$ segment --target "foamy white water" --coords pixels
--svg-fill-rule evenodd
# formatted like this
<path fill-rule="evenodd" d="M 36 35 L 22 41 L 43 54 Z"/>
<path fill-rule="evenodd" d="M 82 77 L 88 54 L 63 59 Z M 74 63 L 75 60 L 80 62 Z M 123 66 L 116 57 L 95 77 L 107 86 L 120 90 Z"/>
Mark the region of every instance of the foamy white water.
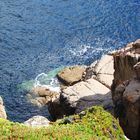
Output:
<path fill-rule="evenodd" d="M 33 86 L 35 87 L 40 86 L 45 87 L 51 90 L 52 91 L 56 92 L 60 92 L 60 88 L 59 83 L 56 77 L 53 77 L 49 79 L 47 74 L 43 73 L 42 73 L 38 75 L 37 76 L 35 79 L 34 85 Z"/>

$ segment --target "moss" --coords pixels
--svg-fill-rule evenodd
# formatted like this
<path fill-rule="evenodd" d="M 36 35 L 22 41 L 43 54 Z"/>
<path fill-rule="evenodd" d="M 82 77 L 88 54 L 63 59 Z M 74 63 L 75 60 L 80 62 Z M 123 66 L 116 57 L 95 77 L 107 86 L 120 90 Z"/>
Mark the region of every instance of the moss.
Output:
<path fill-rule="evenodd" d="M 110 140 L 125 140 L 124 135 L 121 128 L 120 127 L 118 121 L 113 118 L 110 114 L 103 110 L 103 108 L 99 107 L 92 107 L 84 112 L 83 114 L 71 116 L 63 119 L 56 122 L 51 126 L 47 128 L 34 128 L 28 127 L 18 123 L 14 123 L 6 120 L 0 119 L 0 140 L 8 140 L 6 139 L 13 140 Z"/>

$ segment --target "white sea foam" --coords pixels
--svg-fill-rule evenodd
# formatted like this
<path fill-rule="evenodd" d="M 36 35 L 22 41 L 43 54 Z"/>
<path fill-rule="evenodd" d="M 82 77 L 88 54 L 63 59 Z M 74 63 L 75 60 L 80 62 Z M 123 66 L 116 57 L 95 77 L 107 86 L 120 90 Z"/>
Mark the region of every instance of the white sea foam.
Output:
<path fill-rule="evenodd" d="M 72 55 L 79 56 L 84 55 L 91 47 L 87 45 L 82 45 L 76 48 L 72 49 L 69 50 Z"/>
<path fill-rule="evenodd" d="M 60 88 L 59 83 L 56 77 L 54 77 L 48 78 L 48 75 L 44 73 L 40 73 L 42 74 L 37 75 L 36 79 L 35 77 L 34 87 L 40 86 L 45 87 L 51 90 L 52 91 L 56 92 L 60 92 Z"/>
<path fill-rule="evenodd" d="M 88 57 L 88 54 L 102 53 L 102 54 L 106 53 L 105 54 L 111 51 L 113 51 L 114 47 L 112 47 L 113 46 L 116 46 L 116 44 L 118 48 L 119 47 L 123 46 L 124 42 L 119 41 L 117 41 L 109 37 L 101 38 L 103 37 L 96 37 L 95 39 L 94 37 L 91 43 L 84 44 L 81 40 L 75 39 L 70 42 L 67 43 L 68 47 L 70 48 L 69 52 L 74 56 L 78 56 L 79 57 L 84 55 L 85 53 Z M 109 45 L 111 47 L 109 47 L 108 48 L 108 43 L 109 44 L 112 44 L 112 46 L 111 45 Z M 119 44 L 117 43 L 119 42 Z"/>

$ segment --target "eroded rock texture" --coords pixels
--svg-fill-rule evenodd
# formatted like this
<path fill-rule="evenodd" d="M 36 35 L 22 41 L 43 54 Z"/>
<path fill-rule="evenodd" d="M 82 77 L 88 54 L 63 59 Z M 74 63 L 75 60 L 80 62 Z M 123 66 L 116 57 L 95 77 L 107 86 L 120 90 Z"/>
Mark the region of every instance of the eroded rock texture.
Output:
<path fill-rule="evenodd" d="M 67 67 L 65 68 L 57 74 L 58 79 L 65 85 L 68 86 L 72 85 L 80 81 L 81 81 L 83 73 L 85 72 L 86 67 L 84 66 L 80 66 L 76 65 L 76 66 Z"/>
<path fill-rule="evenodd" d="M 137 42 L 131 43 L 125 48 L 121 50 L 117 53 L 114 56 L 114 66 L 115 70 L 114 77 L 114 81 L 112 87 L 112 97 L 115 107 L 115 116 L 119 118 L 120 124 L 122 127 L 127 137 L 128 137 L 133 140 L 139 140 L 140 138 L 140 65 L 139 60 L 140 62 L 140 40 L 135 41 Z"/>
<path fill-rule="evenodd" d="M 140 61 L 140 40 L 138 40 L 134 42 L 129 44 L 124 48 L 114 53 L 114 68 L 115 70 L 114 75 L 114 79 L 112 87 L 112 91 L 113 90 L 117 87 L 117 85 L 121 84 L 126 80 L 128 80 L 134 77 L 135 76 L 135 72 L 133 67 L 136 63 Z"/>
<path fill-rule="evenodd" d="M 61 82 L 66 85 L 65 87 L 61 88 L 60 98 L 52 102 L 49 102 L 48 108 L 54 120 L 58 119 L 56 118 L 61 118 L 65 115 L 71 115 L 75 113 L 78 113 L 93 105 L 100 105 L 112 113 L 113 113 L 113 107 L 112 98 L 111 94 L 110 89 L 112 83 L 114 70 L 113 65 L 113 56 L 111 55 L 105 55 L 99 60 L 91 64 L 90 66 L 86 67 L 80 66 L 68 67 L 58 73 L 58 76 Z"/>

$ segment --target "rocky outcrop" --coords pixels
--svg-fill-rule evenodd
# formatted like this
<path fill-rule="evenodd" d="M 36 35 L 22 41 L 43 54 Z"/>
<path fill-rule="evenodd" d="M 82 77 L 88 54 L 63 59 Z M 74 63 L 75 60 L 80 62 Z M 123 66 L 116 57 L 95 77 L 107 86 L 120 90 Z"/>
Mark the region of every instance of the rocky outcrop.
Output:
<path fill-rule="evenodd" d="M 48 88 L 44 86 L 36 86 L 35 88 L 34 86 L 30 92 L 31 93 L 27 95 L 28 100 L 32 103 L 40 107 L 41 107 L 48 104 L 49 102 L 53 102 L 55 99 L 59 98 L 60 94 L 60 93 L 53 91 L 52 91 Z"/>
<path fill-rule="evenodd" d="M 7 118 L 7 117 L 5 109 L 3 102 L 3 100 L 0 95 L 0 118 L 8 119 Z"/>
<path fill-rule="evenodd" d="M 119 118 L 120 124 L 122 127 L 126 135 L 127 136 L 132 139 L 137 140 L 139 140 L 140 138 L 140 104 L 140 81 L 136 79 L 135 79 L 125 82 L 117 87 L 115 91 L 114 99 L 115 107 L 115 112 L 117 117 Z"/>
<path fill-rule="evenodd" d="M 129 79 L 134 77 L 135 75 L 135 73 L 133 67 L 136 63 L 140 61 L 140 40 L 138 40 L 129 44 L 124 48 L 118 51 L 113 54 L 114 60 L 114 68 L 115 70 L 114 75 L 114 79 L 112 87 L 112 91 L 114 91 L 114 90 L 117 86 L 118 85 L 122 83 L 126 80 L 130 80 Z"/>
<path fill-rule="evenodd" d="M 60 71 L 57 75 L 58 78 L 62 83 L 63 84 L 67 86 L 73 85 L 74 84 L 80 81 L 81 81 L 84 71 L 85 73 L 85 68 L 87 67 L 83 66 L 69 66 L 71 67 L 67 67 Z"/>
<path fill-rule="evenodd" d="M 24 122 L 25 125 L 33 127 L 48 127 L 50 123 L 50 121 L 46 118 L 42 116 L 35 116 L 33 117 L 28 120 Z"/>
<path fill-rule="evenodd" d="M 60 98 L 53 101 L 54 102 L 49 102 L 48 107 L 49 111 L 52 116 L 54 120 L 61 118 L 65 115 L 69 115 L 80 112 L 91 106 L 96 105 L 101 105 L 106 109 L 113 113 L 113 106 L 111 94 L 110 89 L 113 79 L 114 68 L 113 67 L 113 56 L 110 54 L 102 57 L 100 60 L 96 61 L 89 66 L 85 67 L 81 66 L 78 66 L 68 67 L 58 73 L 58 77 L 61 82 L 66 85 L 64 88 L 62 86 L 61 89 Z"/>
<path fill-rule="evenodd" d="M 112 98 L 111 96 L 110 89 L 105 86 L 96 80 L 94 79 L 90 79 L 86 81 L 82 81 L 72 86 L 70 86 L 63 90 L 60 95 L 59 104 L 58 101 L 50 103 L 52 104 L 50 105 L 49 106 L 49 110 L 51 110 L 50 112 L 54 118 L 57 118 L 59 115 L 60 119 L 63 115 L 71 115 L 75 113 L 78 113 L 84 110 L 89 107 L 93 106 L 94 105 L 100 105 L 109 110 L 113 108 Z M 55 111 L 56 110 L 64 110 L 60 112 L 62 113 Z M 53 110 L 52 108 L 53 106 Z"/>
<path fill-rule="evenodd" d="M 119 118 L 120 124 L 122 127 L 127 137 L 133 140 L 139 140 L 140 138 L 140 61 L 140 40 L 138 40 L 133 43 L 128 44 L 127 47 L 115 53 L 114 58 L 114 66 L 115 70 L 114 77 L 114 81 L 112 87 L 112 97 L 115 107 L 115 116 Z"/>
<path fill-rule="evenodd" d="M 113 64 L 114 66 L 113 56 L 111 54 L 109 55 L 110 54 L 103 56 L 101 59 L 91 64 L 90 67 L 89 66 L 86 70 L 85 79 L 89 79 L 94 77 L 97 80 L 109 88 L 111 87 L 112 83 L 114 76 L 113 78 L 114 69 Z"/>

